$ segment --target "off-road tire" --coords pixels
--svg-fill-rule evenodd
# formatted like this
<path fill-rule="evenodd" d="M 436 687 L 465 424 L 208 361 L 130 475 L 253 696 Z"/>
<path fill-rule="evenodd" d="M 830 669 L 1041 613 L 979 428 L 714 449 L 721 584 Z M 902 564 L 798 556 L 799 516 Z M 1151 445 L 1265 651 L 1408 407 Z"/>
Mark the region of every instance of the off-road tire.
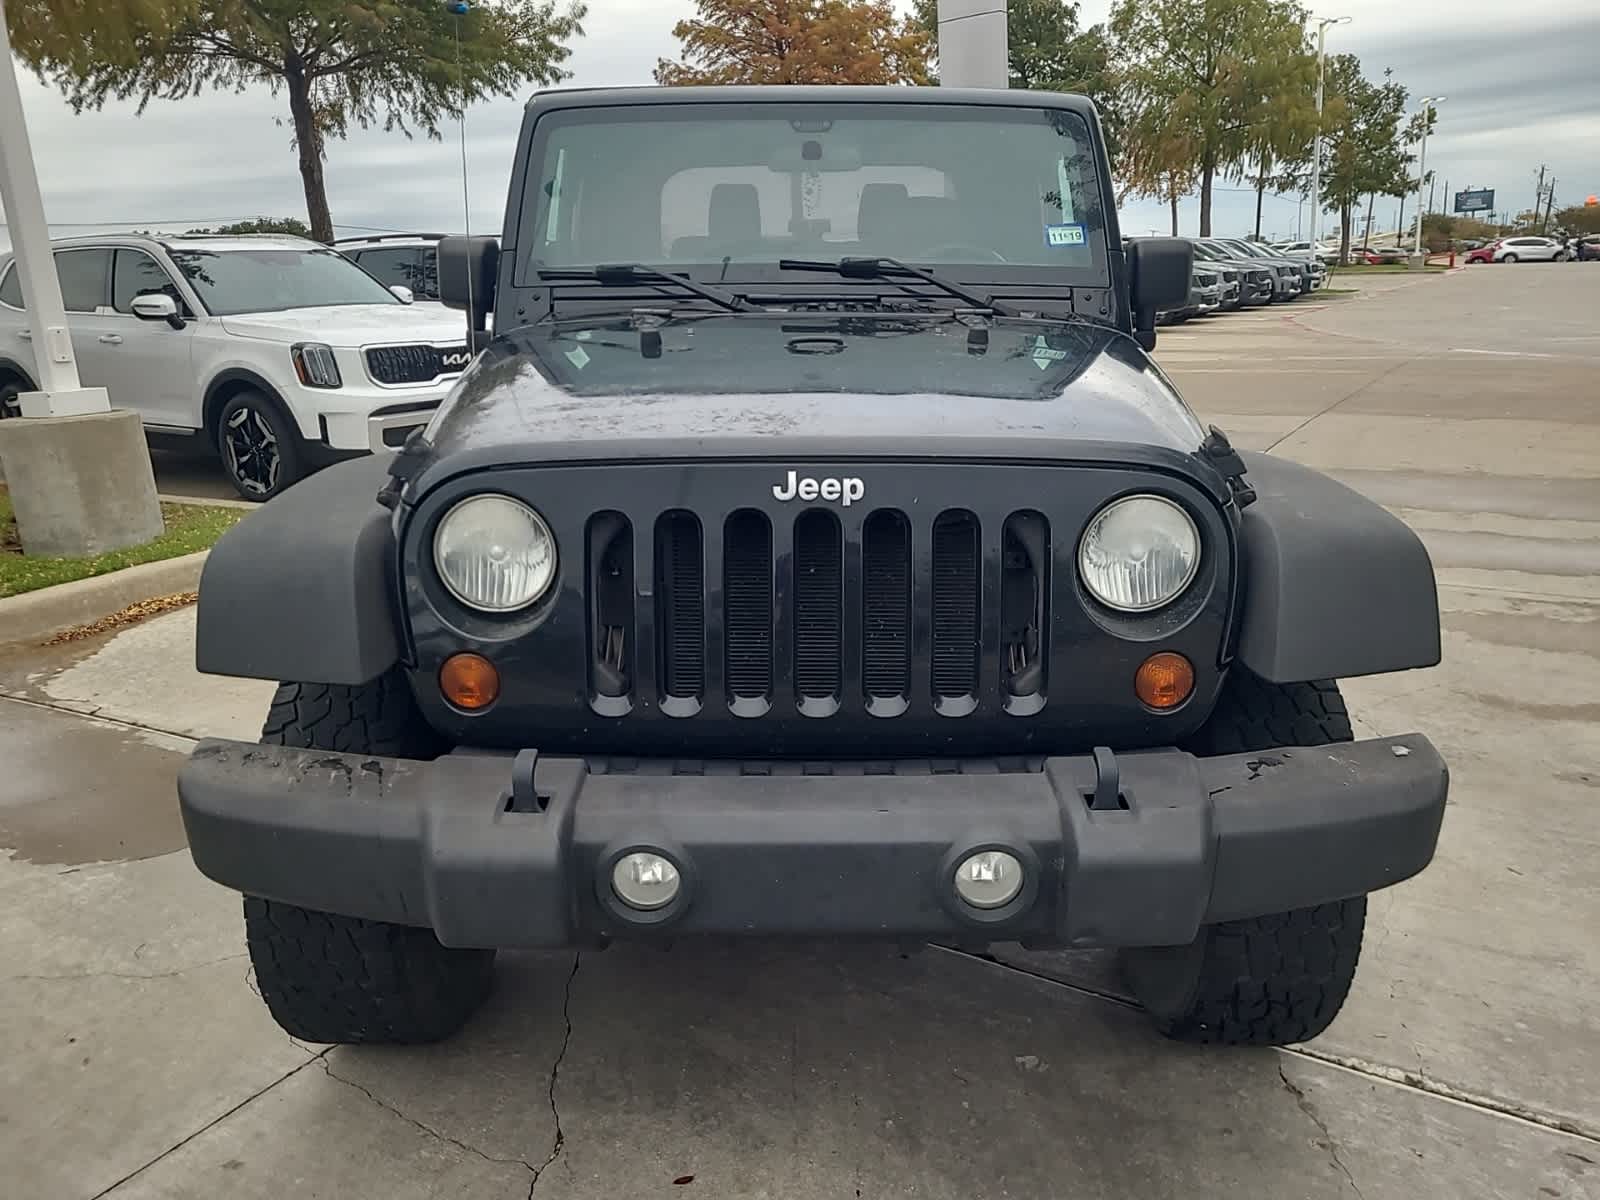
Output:
<path fill-rule="evenodd" d="M 494 951 L 442 947 L 431 930 L 320 912 L 248 895 L 244 901 L 247 943 L 258 988 L 274 1019 L 292 1036 L 308 1042 L 348 1044 L 411 1044 L 438 1041 L 456 1032 L 486 999 L 491 987 Z M 346 752 L 417 758 L 432 758 L 445 747 L 422 719 L 403 677 L 392 671 L 362 686 L 284 683 L 275 694 L 261 737 L 263 743 Z"/>
<path fill-rule="evenodd" d="M 1308 1040 L 1324 1031 L 1336 1017 L 1348 994 L 1360 954 L 1366 909 L 1365 895 L 1317 906 L 1203 927 L 1190 946 L 1126 950 L 1121 964 L 1130 987 L 1166 1036 L 1185 1041 L 1233 1045 L 1277 1046 Z M 1353 740 L 1352 728 L 1343 700 L 1333 680 L 1273 685 L 1235 665 L 1209 720 L 1184 748 L 1205 757 L 1281 747 L 1323 745 Z"/>

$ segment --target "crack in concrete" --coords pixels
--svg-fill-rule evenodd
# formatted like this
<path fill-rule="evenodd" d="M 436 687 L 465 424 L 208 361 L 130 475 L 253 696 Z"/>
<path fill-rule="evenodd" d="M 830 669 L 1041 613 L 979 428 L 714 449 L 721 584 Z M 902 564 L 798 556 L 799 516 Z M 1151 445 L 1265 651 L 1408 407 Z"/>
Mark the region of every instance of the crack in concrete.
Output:
<path fill-rule="evenodd" d="M 1279 1077 L 1283 1085 L 1294 1098 L 1297 1106 L 1319 1131 L 1322 1136 L 1321 1144 L 1328 1152 L 1331 1164 L 1340 1172 L 1360 1200 L 1365 1200 L 1365 1196 L 1343 1159 L 1339 1144 L 1324 1121 L 1316 1112 L 1305 1092 L 1287 1077 L 1281 1058 L 1277 1065 Z"/>
<path fill-rule="evenodd" d="M 318 1057 L 326 1076 L 360 1093 L 376 1106 L 401 1119 L 432 1138 L 455 1147 L 494 1165 L 520 1166 L 532 1173 L 536 1172 L 536 1168 L 524 1158 L 505 1158 L 489 1154 L 475 1146 L 444 1133 L 413 1117 L 394 1105 L 380 1098 L 363 1085 L 334 1071 L 325 1053 Z"/>
<path fill-rule="evenodd" d="M 581 953 L 575 951 L 573 965 L 565 984 L 562 1007 L 564 1027 L 563 1040 L 551 1068 L 548 1091 L 548 1101 L 555 1125 L 554 1135 L 550 1152 L 538 1168 L 530 1168 L 532 1175 L 527 1194 L 527 1200 L 533 1200 L 534 1192 L 543 1174 L 563 1153 L 566 1138 L 556 1096 L 556 1091 L 561 1067 L 568 1051 L 573 1031 L 570 1004 L 574 983 L 581 964 Z"/>
<path fill-rule="evenodd" d="M 112 978 L 138 981 L 174 978 L 195 971 L 246 957 L 244 951 L 219 958 L 186 965 L 169 971 L 144 973 L 111 971 L 90 971 L 54 974 L 22 974 L 0 977 L 0 984 L 24 981 L 75 981 L 102 978 Z"/>
<path fill-rule="evenodd" d="M 327 1050 L 304 1061 L 193 1131 L 174 1144 L 92 1196 L 88 1200 L 101 1200 L 132 1180 L 237 1113 L 253 1102 L 301 1072 L 326 1054 Z"/>
<path fill-rule="evenodd" d="M 152 733 L 195 744 L 200 740 L 195 735 L 110 715 L 104 715 L 104 705 L 97 704 L 89 711 L 68 706 L 76 704 L 88 705 L 94 702 L 73 700 L 69 698 L 46 701 L 0 689 L 0 699 L 30 707 L 73 716 L 125 729 Z"/>

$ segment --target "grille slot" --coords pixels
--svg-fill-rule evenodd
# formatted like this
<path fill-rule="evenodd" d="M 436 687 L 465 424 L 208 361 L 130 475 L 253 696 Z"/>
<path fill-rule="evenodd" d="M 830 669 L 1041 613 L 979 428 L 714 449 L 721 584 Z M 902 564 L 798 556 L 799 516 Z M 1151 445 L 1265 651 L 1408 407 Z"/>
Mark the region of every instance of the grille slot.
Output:
<path fill-rule="evenodd" d="M 909 526 L 904 516 L 896 511 L 881 510 L 870 515 L 864 525 L 862 538 L 863 578 L 863 690 L 868 697 L 887 699 L 906 697 L 910 688 L 910 637 L 911 615 L 910 572 L 911 551 Z"/>
<path fill-rule="evenodd" d="M 656 527 L 657 619 L 661 649 L 661 690 L 667 698 L 698 699 L 704 691 L 705 661 L 703 554 L 701 529 L 698 520 L 690 513 L 676 511 L 662 515 Z"/>
<path fill-rule="evenodd" d="M 771 526 L 764 514 L 748 509 L 731 515 L 724 526 L 723 565 L 725 668 L 728 693 L 734 699 L 765 699 L 771 695 L 773 668 L 773 595 Z"/>
<path fill-rule="evenodd" d="M 460 373 L 471 356 L 466 345 L 440 348 L 428 345 L 375 347 L 365 351 L 369 374 L 376 382 L 393 385 L 430 382 L 442 376 Z"/>
<path fill-rule="evenodd" d="M 839 521 L 829 512 L 814 510 L 798 516 L 794 528 L 794 673 L 796 693 L 804 699 L 836 699 L 840 693 L 842 666 L 842 548 Z"/>
<path fill-rule="evenodd" d="M 1013 697 L 1033 696 L 1044 690 L 1044 598 L 1048 588 L 1049 530 L 1044 516 L 1034 512 L 1020 512 L 1007 517 L 1003 528 L 1001 594 L 1001 666 L 1006 692 Z"/>
<path fill-rule="evenodd" d="M 932 640 L 931 675 L 934 694 L 942 698 L 965 698 L 977 692 L 979 660 L 979 612 L 981 577 L 979 566 L 979 523 L 972 513 L 954 509 L 941 514 L 935 522 L 932 537 Z"/>
<path fill-rule="evenodd" d="M 618 698 L 627 696 L 632 690 L 631 667 L 634 617 L 633 608 L 633 543 L 631 523 L 621 513 L 607 511 L 595 514 L 588 524 L 590 619 L 591 683 L 598 697 Z"/>

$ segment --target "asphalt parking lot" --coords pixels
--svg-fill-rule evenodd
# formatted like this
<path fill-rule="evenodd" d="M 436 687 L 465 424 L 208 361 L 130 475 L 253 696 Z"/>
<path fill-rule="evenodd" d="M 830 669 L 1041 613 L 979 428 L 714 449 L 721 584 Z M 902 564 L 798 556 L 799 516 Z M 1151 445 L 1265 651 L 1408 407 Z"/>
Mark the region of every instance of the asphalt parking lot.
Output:
<path fill-rule="evenodd" d="M 1157 356 L 1202 416 L 1254 446 L 1325 469 L 1391 508 L 1420 532 L 1435 559 L 1445 631 L 1445 664 L 1435 671 L 1352 681 L 1345 689 L 1362 734 L 1426 731 L 1452 764 L 1452 799 L 1435 865 L 1373 901 L 1362 967 L 1343 1017 L 1317 1041 L 1289 1051 L 1205 1051 L 1162 1042 L 1128 1006 L 1106 955 L 1001 953 L 992 961 L 938 949 L 907 957 L 879 948 L 802 945 L 502 956 L 497 995 L 458 1040 L 428 1049 L 322 1049 L 285 1038 L 252 993 L 236 898 L 201 879 L 184 853 L 171 778 L 194 736 L 255 736 L 271 685 L 200 677 L 191 670 L 192 609 L 67 647 L 0 649 L 0 1019 L 0 1194 L 21 1197 L 806 1197 L 1452 1197 L 1600 1198 L 1600 582 L 1600 269 L 1532 265 L 1363 281 L 1362 295 L 1217 317 L 1163 332 Z M 162 459 L 162 490 L 204 495 L 205 466 Z"/>

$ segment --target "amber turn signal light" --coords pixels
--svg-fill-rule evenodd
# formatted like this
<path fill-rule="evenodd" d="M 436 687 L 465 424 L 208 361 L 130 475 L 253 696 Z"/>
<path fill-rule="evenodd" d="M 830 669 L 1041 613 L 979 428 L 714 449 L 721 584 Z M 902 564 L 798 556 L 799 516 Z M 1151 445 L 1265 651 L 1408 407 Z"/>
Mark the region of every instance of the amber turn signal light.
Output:
<path fill-rule="evenodd" d="M 1190 662 L 1182 655 L 1170 652 L 1160 652 L 1146 659 L 1137 670 L 1135 681 L 1135 691 L 1141 702 L 1153 709 L 1169 710 L 1183 703 L 1192 692 L 1195 681 L 1194 670 Z"/>
<path fill-rule="evenodd" d="M 441 692 L 447 700 L 458 708 L 469 711 L 483 710 L 493 703 L 499 694 L 500 682 L 497 670 L 487 659 L 475 653 L 463 652 L 454 655 L 447 659 L 440 668 L 439 677 Z"/>

